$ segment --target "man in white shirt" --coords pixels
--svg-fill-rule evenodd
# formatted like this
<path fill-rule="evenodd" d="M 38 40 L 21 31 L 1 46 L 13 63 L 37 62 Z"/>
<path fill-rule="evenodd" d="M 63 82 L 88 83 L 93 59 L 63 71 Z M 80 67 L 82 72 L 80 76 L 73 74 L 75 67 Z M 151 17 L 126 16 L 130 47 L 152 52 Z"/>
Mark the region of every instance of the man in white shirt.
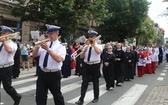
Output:
<path fill-rule="evenodd" d="M 47 103 L 47 95 L 48 89 L 50 90 L 54 98 L 55 105 L 65 105 L 63 96 L 61 92 L 61 73 L 60 71 L 63 63 L 62 62 L 65 58 L 66 53 L 66 49 L 65 46 L 62 45 L 58 39 L 59 31 L 60 27 L 52 25 L 46 25 L 47 29 L 47 33 L 50 40 L 49 42 L 43 42 L 41 43 L 41 47 L 37 46 L 35 48 L 32 55 L 35 57 L 37 56 L 41 57 L 39 59 L 39 63 L 40 69 L 37 81 L 36 97 L 36 101 L 37 105 L 46 105 Z"/>
<path fill-rule="evenodd" d="M 98 33 L 96 31 L 90 30 L 88 31 L 89 37 L 87 43 L 86 41 L 86 46 L 83 51 L 81 55 L 80 56 L 82 60 L 84 57 L 84 62 L 82 74 L 82 81 L 83 79 L 82 83 L 81 92 L 81 96 L 77 102 L 74 103 L 77 105 L 83 105 L 85 95 L 87 90 L 88 84 L 89 80 L 90 82 L 90 78 L 93 83 L 94 99 L 93 98 L 92 103 L 96 103 L 98 101 L 99 95 L 99 78 L 100 70 L 99 72 L 100 67 L 99 65 L 101 58 L 100 60 L 100 55 L 102 51 L 95 42 L 94 40 L 97 36 Z"/>
<path fill-rule="evenodd" d="M 21 99 L 21 95 L 17 93 L 15 89 L 11 86 L 12 82 L 11 84 L 12 80 L 11 81 L 12 77 L 12 67 L 14 64 L 14 56 L 17 49 L 17 45 L 10 39 L 11 40 L 7 40 L 7 38 L 1 38 L 0 41 L 0 60 L 1 58 L 0 63 L 0 84 L 1 82 L 2 81 L 4 88 L 5 91 L 11 96 L 14 101 L 14 105 L 19 105 Z M 13 32 L 15 31 L 10 28 L 6 26 L 0 26 L 1 30 L 1 36 L 10 35 L 8 34 L 15 33 Z"/>

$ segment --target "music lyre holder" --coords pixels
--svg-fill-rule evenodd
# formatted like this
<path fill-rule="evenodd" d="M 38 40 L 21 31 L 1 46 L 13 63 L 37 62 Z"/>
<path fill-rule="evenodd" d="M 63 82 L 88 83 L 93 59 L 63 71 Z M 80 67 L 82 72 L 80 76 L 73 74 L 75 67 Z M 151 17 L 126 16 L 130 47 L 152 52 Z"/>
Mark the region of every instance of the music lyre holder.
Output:
<path fill-rule="evenodd" d="M 4 104 L 1 99 L 2 99 L 1 96 L 1 81 L 0 83 L 0 105 L 3 105 Z"/>

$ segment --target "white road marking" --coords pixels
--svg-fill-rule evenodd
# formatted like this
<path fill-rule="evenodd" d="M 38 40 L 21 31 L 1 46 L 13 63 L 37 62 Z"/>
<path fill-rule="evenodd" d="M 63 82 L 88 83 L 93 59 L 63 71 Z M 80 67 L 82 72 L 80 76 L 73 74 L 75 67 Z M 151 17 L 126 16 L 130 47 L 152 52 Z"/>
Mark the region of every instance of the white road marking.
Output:
<path fill-rule="evenodd" d="M 166 75 L 166 73 L 162 73 L 159 75 L 164 76 Z"/>
<path fill-rule="evenodd" d="M 167 70 L 163 70 L 163 72 L 167 72 Z"/>
<path fill-rule="evenodd" d="M 36 74 L 34 73 L 30 73 L 28 74 L 23 74 L 18 77 L 18 78 L 22 78 L 30 76 L 34 76 Z"/>
<path fill-rule="evenodd" d="M 83 105 L 86 105 L 91 102 L 94 97 L 93 94 L 93 89 L 91 90 L 87 92 L 86 91 L 85 99 L 83 100 L 85 100 Z M 100 91 L 99 96 L 100 96 L 106 93 L 107 91 L 105 88 L 106 85 L 104 84 L 100 86 L 99 89 Z M 75 104 L 76 101 L 78 101 L 80 96 L 77 97 L 71 100 L 67 101 L 67 103 Z M 80 92 L 79 91 L 79 93 L 80 93 Z"/>
<path fill-rule="evenodd" d="M 166 69 L 168 69 L 168 67 L 163 68 Z"/>
<path fill-rule="evenodd" d="M 162 77 L 158 77 L 157 80 L 162 81 L 163 81 L 164 78 Z"/>
<path fill-rule="evenodd" d="M 136 84 L 133 86 L 124 94 L 116 101 L 111 105 L 134 105 L 137 101 L 148 86 L 149 85 Z"/>
<path fill-rule="evenodd" d="M 69 92 L 78 88 L 81 87 L 81 82 L 83 81 L 79 81 L 75 83 L 74 83 L 61 87 L 61 90 L 62 94 Z M 48 95 L 48 99 L 52 99 L 53 98 L 53 94 L 52 96 L 51 91 Z"/>
<path fill-rule="evenodd" d="M 37 77 L 32 77 L 34 78 L 25 79 L 13 82 L 12 81 L 12 86 L 18 85 L 29 82 L 36 81 L 37 79 Z"/>
<path fill-rule="evenodd" d="M 23 93 L 37 89 L 36 88 L 36 84 L 32 84 L 34 85 L 25 86 L 25 87 L 18 88 L 15 90 L 19 93 Z M 61 82 L 72 79 L 77 78 L 77 76 L 72 76 L 68 78 L 61 79 Z"/>

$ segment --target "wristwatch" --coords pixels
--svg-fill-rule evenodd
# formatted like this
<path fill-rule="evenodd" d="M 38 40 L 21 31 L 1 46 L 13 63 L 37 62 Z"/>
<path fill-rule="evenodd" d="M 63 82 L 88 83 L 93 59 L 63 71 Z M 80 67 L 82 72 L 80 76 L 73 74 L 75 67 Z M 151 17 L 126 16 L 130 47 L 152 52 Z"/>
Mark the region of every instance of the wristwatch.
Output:
<path fill-rule="evenodd" d="M 52 49 L 50 48 L 48 49 L 46 50 L 49 51 Z"/>

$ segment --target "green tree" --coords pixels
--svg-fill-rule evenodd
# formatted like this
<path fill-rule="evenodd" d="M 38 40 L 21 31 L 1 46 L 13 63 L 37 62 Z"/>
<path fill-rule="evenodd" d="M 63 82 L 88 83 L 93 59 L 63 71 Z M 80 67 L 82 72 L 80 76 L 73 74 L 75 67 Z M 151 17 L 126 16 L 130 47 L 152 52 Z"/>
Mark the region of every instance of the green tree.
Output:
<path fill-rule="evenodd" d="M 20 2 L 19 5 L 23 4 L 22 5 L 22 6 L 13 9 L 12 14 L 15 16 L 20 16 L 22 17 L 22 21 L 26 21 L 28 20 L 41 22 L 49 24 L 54 24 L 59 25 L 61 26 L 63 31 L 62 32 L 63 35 L 68 35 L 73 34 L 77 31 L 79 24 L 84 24 L 84 26 L 89 26 L 89 20 L 93 20 L 94 19 L 98 24 L 102 24 L 104 20 L 108 18 L 110 15 L 109 16 L 108 11 L 105 7 L 106 0 L 96 0 L 92 2 L 89 0 L 30 0 L 27 4 L 26 2 L 25 4 L 26 0 L 17 0 Z"/>
<path fill-rule="evenodd" d="M 141 22 L 143 22 L 147 15 L 148 9 L 148 5 L 150 4 L 146 1 L 148 0 L 108 0 L 107 5 L 108 10 L 109 8 L 110 13 L 112 13 L 113 14 L 111 18 L 109 20 L 104 22 L 105 24 L 98 27 L 99 32 L 106 37 L 106 41 L 114 40 L 115 41 L 123 41 L 124 39 L 132 37 L 136 35 L 136 29 L 140 26 Z"/>
<path fill-rule="evenodd" d="M 140 45 L 146 45 L 147 43 L 150 44 L 156 43 L 156 41 L 158 38 L 158 37 L 156 33 L 157 30 L 156 29 L 154 25 L 154 21 L 149 18 L 148 15 L 144 21 L 143 21 L 139 27 L 138 29 L 137 27 L 136 34 L 137 43 Z"/>
<path fill-rule="evenodd" d="M 167 8 L 167 13 L 164 14 L 167 16 L 168 16 L 168 6 Z M 163 0 L 163 2 L 168 2 L 168 0 Z"/>

